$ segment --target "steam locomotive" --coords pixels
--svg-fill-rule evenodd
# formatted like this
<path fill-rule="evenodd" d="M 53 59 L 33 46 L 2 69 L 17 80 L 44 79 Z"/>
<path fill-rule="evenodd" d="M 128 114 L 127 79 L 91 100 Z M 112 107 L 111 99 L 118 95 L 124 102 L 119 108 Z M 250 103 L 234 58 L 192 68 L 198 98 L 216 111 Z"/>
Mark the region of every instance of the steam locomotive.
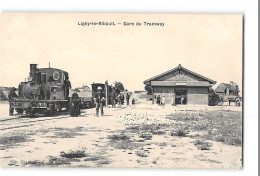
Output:
<path fill-rule="evenodd" d="M 18 98 L 9 101 L 10 105 L 10 109 L 15 109 L 19 113 L 25 113 L 31 116 L 36 116 L 39 114 L 51 115 L 50 116 L 54 115 L 56 111 L 67 110 L 69 109 L 69 90 L 71 86 L 69 79 L 69 75 L 68 72 L 59 69 L 53 68 L 37 68 L 37 64 L 30 64 L 30 71 L 28 81 L 21 82 L 18 87 Z"/>

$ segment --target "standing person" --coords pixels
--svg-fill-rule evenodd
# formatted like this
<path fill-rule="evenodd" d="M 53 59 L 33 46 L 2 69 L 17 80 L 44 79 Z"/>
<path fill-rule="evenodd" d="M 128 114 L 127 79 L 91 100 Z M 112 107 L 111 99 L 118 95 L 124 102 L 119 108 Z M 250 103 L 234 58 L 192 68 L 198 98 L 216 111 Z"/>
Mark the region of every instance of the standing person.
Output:
<path fill-rule="evenodd" d="M 181 104 L 184 104 L 184 95 L 181 95 Z"/>
<path fill-rule="evenodd" d="M 111 95 L 111 98 L 112 108 L 115 108 L 116 100 L 116 94 L 114 89 L 114 87 Z"/>
<path fill-rule="evenodd" d="M 103 92 L 102 93 L 102 88 L 100 87 L 98 87 L 98 91 L 96 95 L 95 94 L 96 109 L 96 116 L 99 116 L 99 108 L 101 112 L 101 116 L 105 115 L 104 114 L 103 107 L 105 99 L 105 96 Z"/>
<path fill-rule="evenodd" d="M 76 91 L 72 94 L 72 96 L 70 102 L 70 114 L 73 118 L 75 116 L 77 117 L 80 113 L 80 100 Z"/>
<path fill-rule="evenodd" d="M 157 102 L 155 102 L 159 105 L 161 100 L 160 99 L 160 95 L 158 95 L 157 98 Z"/>
<path fill-rule="evenodd" d="M 172 97 L 172 106 L 175 106 L 175 94 L 173 92 Z"/>
<path fill-rule="evenodd" d="M 164 94 L 161 100 L 161 104 L 164 105 L 165 105 L 165 96 Z"/>
<path fill-rule="evenodd" d="M 132 105 L 135 106 L 135 99 L 133 97 L 132 101 Z"/>
<path fill-rule="evenodd" d="M 121 103 L 123 106 L 124 102 L 124 94 L 121 94 Z"/>
<path fill-rule="evenodd" d="M 126 97 L 127 105 L 129 105 L 129 102 L 130 96 L 127 92 Z"/>
<path fill-rule="evenodd" d="M 15 88 L 11 88 L 10 92 L 8 93 L 8 97 L 9 101 L 11 101 L 16 99 L 18 97 L 15 92 Z M 9 102 L 9 105 L 10 105 L 9 108 L 9 113 L 10 117 L 12 114 L 13 116 L 14 108 L 11 108 L 11 103 Z"/>
<path fill-rule="evenodd" d="M 65 99 L 68 99 L 69 94 L 69 90 L 73 87 L 71 87 L 71 82 L 69 80 L 69 76 L 65 74 L 65 78 L 63 88 L 64 86 L 64 93 Z"/>
<path fill-rule="evenodd" d="M 121 101 L 122 103 L 121 98 L 122 98 L 120 93 L 119 92 L 117 101 L 118 103 L 118 107 L 121 107 Z"/>

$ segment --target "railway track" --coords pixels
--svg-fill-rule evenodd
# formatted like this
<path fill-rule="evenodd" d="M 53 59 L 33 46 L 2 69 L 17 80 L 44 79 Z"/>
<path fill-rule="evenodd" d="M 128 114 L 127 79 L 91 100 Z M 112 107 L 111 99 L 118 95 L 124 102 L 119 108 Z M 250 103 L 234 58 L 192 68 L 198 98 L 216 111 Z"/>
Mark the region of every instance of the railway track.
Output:
<path fill-rule="evenodd" d="M 32 126 L 38 123 L 39 122 L 44 122 L 48 121 L 59 120 L 69 118 L 73 118 L 68 115 L 60 117 L 61 116 L 55 117 L 44 117 L 30 118 L 26 118 L 16 117 L 16 118 L 0 120 L 0 126 L 3 128 L 0 128 L 0 132 L 1 131 L 12 129 L 17 129 L 19 128 Z"/>

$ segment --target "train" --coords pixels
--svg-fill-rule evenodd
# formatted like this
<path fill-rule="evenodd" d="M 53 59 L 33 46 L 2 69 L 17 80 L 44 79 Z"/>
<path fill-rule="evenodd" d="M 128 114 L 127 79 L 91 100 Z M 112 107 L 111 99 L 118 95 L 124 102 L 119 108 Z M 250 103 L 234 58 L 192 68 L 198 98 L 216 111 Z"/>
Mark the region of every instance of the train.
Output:
<path fill-rule="evenodd" d="M 29 75 L 26 81 L 20 83 L 18 87 L 18 95 L 16 98 L 9 100 L 10 108 L 10 112 L 15 110 L 19 114 L 25 114 L 31 116 L 37 116 L 41 114 L 51 116 L 53 116 L 56 112 L 69 110 L 69 104 L 72 93 L 76 91 L 81 101 L 81 109 L 87 108 L 91 108 L 95 107 L 94 99 L 97 92 L 97 88 L 101 87 L 106 99 L 106 105 L 112 104 L 111 97 L 113 89 L 115 89 L 117 93 L 119 91 L 112 86 L 108 84 L 107 80 L 104 84 L 102 83 L 95 83 L 91 84 L 91 89 L 87 86 L 80 87 L 75 89 L 71 89 L 71 84 L 69 78 L 69 73 L 63 70 L 49 67 L 50 68 L 37 68 L 37 64 L 30 64 L 30 70 Z"/>
<path fill-rule="evenodd" d="M 49 67 L 50 68 L 37 68 L 37 64 L 30 64 L 30 69 L 29 76 L 26 81 L 20 83 L 18 87 L 18 97 L 9 101 L 10 106 L 10 110 L 16 110 L 16 112 L 21 114 L 25 113 L 31 116 L 36 116 L 39 114 L 43 114 L 51 116 L 55 114 L 56 111 L 60 111 L 64 109 L 67 110 L 69 109 L 69 90 L 71 86 L 69 79 L 69 73 L 63 70 L 58 69 Z"/>

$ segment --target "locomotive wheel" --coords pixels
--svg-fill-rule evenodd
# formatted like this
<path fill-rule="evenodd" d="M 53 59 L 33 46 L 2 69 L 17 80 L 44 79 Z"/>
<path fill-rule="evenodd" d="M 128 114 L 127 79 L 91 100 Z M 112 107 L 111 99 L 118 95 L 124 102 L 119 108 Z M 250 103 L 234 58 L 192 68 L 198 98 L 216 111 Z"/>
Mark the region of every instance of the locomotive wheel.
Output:
<path fill-rule="evenodd" d="M 31 119 L 32 118 L 33 118 L 37 117 L 36 113 L 32 112 L 30 114 Z"/>
<path fill-rule="evenodd" d="M 23 113 L 23 109 L 21 108 L 17 108 L 16 111 L 17 113 L 22 114 Z"/>

